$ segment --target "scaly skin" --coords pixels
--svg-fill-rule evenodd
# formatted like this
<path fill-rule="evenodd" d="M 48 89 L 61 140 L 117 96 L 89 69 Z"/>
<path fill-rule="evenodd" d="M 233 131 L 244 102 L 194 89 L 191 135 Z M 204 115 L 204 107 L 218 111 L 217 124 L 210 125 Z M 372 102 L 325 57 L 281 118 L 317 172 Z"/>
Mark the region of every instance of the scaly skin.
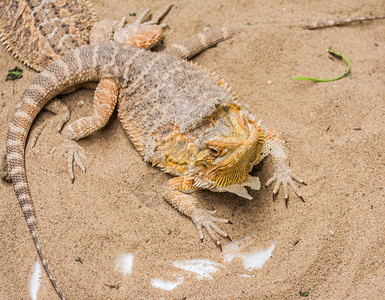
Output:
<path fill-rule="evenodd" d="M 92 6 L 88 1 L 56 0 L 29 1 L 25 0 L 8 0 L 0 2 L 0 35 L 1 39 L 11 53 L 24 63 L 37 71 L 41 71 L 51 62 L 64 53 L 81 45 L 88 44 L 95 45 L 106 42 L 111 41 L 144 49 L 149 50 L 161 40 L 165 24 L 158 25 L 161 20 L 171 9 L 172 5 L 167 5 L 160 13 L 148 20 L 150 9 L 145 10 L 132 24 L 127 24 L 124 16 L 120 22 L 111 19 L 107 19 L 97 22 Z M 218 43 L 231 37 L 236 33 L 232 30 L 224 28 L 213 30 L 208 30 L 168 47 L 165 52 L 182 59 L 187 59 Z M 60 117 L 57 128 L 60 133 L 63 126 L 70 118 L 70 110 L 65 104 L 56 98 L 46 105 L 45 109 Z M 38 138 L 46 124 L 41 124 L 32 139 L 31 148 L 35 146 Z M 7 164 L 4 160 L 2 178 L 8 181 Z M 29 38 L 32 33 L 33 39 Z M 70 88 L 67 92 L 71 92 Z"/>
<path fill-rule="evenodd" d="M 92 6 L 88 1 L 80 0 L 3 0 L 0 4 L 0 38 L 8 51 L 26 65 L 39 72 L 49 65 L 48 64 L 68 51 L 80 46 L 90 43 L 94 45 L 112 40 L 116 42 L 149 50 L 162 38 L 164 25 L 158 25 L 159 21 L 171 10 L 171 5 L 166 6 L 157 17 L 149 21 L 144 22 L 149 13 L 149 9 L 142 13 L 133 24 L 127 24 L 124 16 L 120 22 L 109 19 L 98 22 Z"/>
<path fill-rule="evenodd" d="M 38 113 L 53 97 L 74 86 L 88 82 L 99 82 L 95 95 L 94 108 L 91 116 L 81 118 L 69 124 L 62 132 L 64 145 L 67 149 L 70 175 L 73 180 L 72 165 L 74 161 L 83 171 L 81 148 L 76 141 L 103 127 L 107 122 L 116 104 L 120 121 L 143 159 L 178 177 L 169 180 L 163 188 L 165 199 L 180 212 L 191 218 L 198 230 L 199 236 L 203 238 L 202 227 L 206 229 L 217 245 L 221 245 L 215 233 L 228 237 L 214 222 L 228 223 L 228 220 L 214 217 L 212 212 L 203 209 L 194 197 L 186 194 L 201 188 L 220 192 L 227 191 L 246 196 L 245 185 L 258 189 L 258 182 L 247 173 L 268 154 L 272 155 L 275 173 L 268 183 L 276 181 L 274 194 L 282 184 L 287 198 L 287 184 L 302 198 L 292 180 L 304 182 L 291 172 L 287 150 L 275 131 L 262 127 L 252 114 L 248 113 L 219 79 L 201 68 L 168 55 L 149 52 L 139 49 L 114 43 L 105 43 L 94 47 L 84 46 L 74 49 L 55 61 L 34 79 L 22 96 L 22 100 L 17 106 L 10 123 L 7 139 L 7 152 L 10 174 L 15 191 L 43 266 L 60 298 L 65 299 L 49 269 L 40 247 L 36 232 L 37 220 L 27 180 L 25 165 L 25 143 L 32 123 Z"/>
<path fill-rule="evenodd" d="M 156 17 L 144 22 L 149 15 L 149 9 L 145 10 L 132 24 L 127 25 L 125 17 L 119 22 L 109 19 L 96 22 L 96 16 L 91 5 L 88 1 L 59 0 L 42 0 L 38 1 L 28 0 L 8 0 L 0 2 L 0 38 L 8 51 L 26 65 L 39 72 L 45 68 L 50 63 L 68 51 L 85 44 L 90 44 L 94 45 L 112 40 L 118 43 L 129 45 L 149 50 L 162 39 L 164 25 L 157 25 L 160 21 L 171 9 L 172 5 L 168 5 Z M 60 133 L 63 126 L 70 118 L 71 112 L 65 104 L 56 98 L 49 102 L 44 108 L 49 111 L 60 116 L 57 128 Z M 1 178 L 6 181 L 10 180 L 8 175 L 6 157 L 4 157 Z M 32 149 L 46 124 L 42 124 L 34 134 L 31 144 Z"/>
<path fill-rule="evenodd" d="M 96 20 L 96 16 L 88 1 L 80 0 L 66 0 L 62 1 L 40 0 L 4 0 L 0 2 L 0 36 L 2 41 L 13 55 L 27 65 L 37 71 L 44 69 L 52 60 L 56 59 L 68 51 L 81 45 L 88 44 L 90 40 L 90 32 Z"/>
<path fill-rule="evenodd" d="M 170 11 L 172 5 L 168 5 L 156 16 L 148 20 L 150 10 L 146 9 L 132 24 L 126 24 L 126 18 L 122 17 L 120 21 L 109 19 L 98 21 L 90 2 L 82 0 L 38 0 L 5 0 L 0 2 L 0 38 L 9 52 L 25 64 L 35 70 L 40 72 L 50 63 L 68 51 L 85 44 L 95 45 L 110 41 L 149 50 L 162 39 L 165 24 L 159 25 L 160 20 Z M 217 30 L 206 30 L 179 43 L 172 45 L 166 49 L 166 53 L 184 59 L 188 59 L 214 45 L 233 36 L 236 32 L 225 28 Z"/>

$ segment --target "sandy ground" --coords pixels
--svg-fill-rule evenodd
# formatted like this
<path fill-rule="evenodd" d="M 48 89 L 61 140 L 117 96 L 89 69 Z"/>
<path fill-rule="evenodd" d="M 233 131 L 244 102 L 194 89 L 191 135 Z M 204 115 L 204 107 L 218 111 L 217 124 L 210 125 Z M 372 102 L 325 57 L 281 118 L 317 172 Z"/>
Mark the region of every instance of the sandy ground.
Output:
<path fill-rule="evenodd" d="M 104 129 L 80 142 L 87 152 L 87 173 L 76 170 L 76 181 L 72 185 L 66 172 L 66 161 L 60 152 L 48 153 L 61 139 L 51 124 L 44 131 L 33 151 L 28 144 L 26 159 L 30 186 L 37 210 L 42 248 L 59 285 L 68 299 L 204 299 L 256 298 L 293 299 L 302 298 L 299 291 L 308 292 L 308 299 L 383 299 L 385 292 L 384 186 L 385 146 L 385 63 L 385 20 L 380 20 L 351 26 L 312 31 L 305 30 L 300 25 L 319 20 L 384 14 L 384 1 L 248 1 L 191 1 L 178 1 L 165 20 L 170 27 L 165 34 L 165 46 L 201 31 L 206 26 L 215 28 L 223 26 L 246 27 L 243 32 L 196 57 L 194 61 L 218 73 L 230 83 L 250 109 L 266 124 L 281 131 L 291 152 L 292 168 L 309 183 L 299 188 L 307 203 L 303 203 L 293 195 L 286 209 L 282 193 L 274 203 L 271 188 L 250 192 L 255 199 L 250 202 L 231 194 L 217 194 L 204 191 L 196 194 L 206 208 L 217 209 L 217 216 L 231 219 L 234 224 L 221 226 L 235 240 L 247 236 L 253 241 L 250 247 L 254 250 L 263 250 L 275 245 L 272 255 L 261 268 L 246 271 L 239 257 L 230 263 L 224 262 L 224 255 L 208 238 L 201 244 L 191 221 L 174 211 L 159 195 L 163 184 L 169 176 L 143 162 L 120 126 L 115 114 Z M 1 183 L 0 232 L 0 299 L 27 299 L 36 252 L 11 185 Z M 0 47 L 0 78 L 5 78 L 7 70 L 19 66 L 25 71 L 22 79 L 0 83 L 0 143 L 4 148 L 9 120 L 21 94 L 35 74 Z M 138 13 L 148 6 L 156 11 L 165 6 L 168 1 L 113 1 L 95 1 L 95 10 L 100 19 Z M 172 262 L 204 258 L 222 265 L 211 279 L 197 279 L 194 273 L 176 268 Z M 346 68 L 345 62 L 330 58 L 325 49 L 330 46 L 346 55 L 352 62 L 351 76 L 334 82 L 318 83 L 292 81 L 290 76 L 301 75 L 331 78 L 343 73 Z M 93 91 L 81 90 L 63 98 L 73 110 L 73 119 L 91 112 Z M 115 268 L 116 258 L 130 252 L 134 257 L 131 275 L 124 275 Z M 56 299 L 54 291 L 43 272 L 37 299 Z M 169 292 L 150 285 L 153 278 L 172 281 L 182 278 L 183 283 Z M 272 166 L 269 158 L 261 171 L 252 171 L 264 183 L 272 175 Z M 37 118 L 36 125 L 56 118 L 46 111 Z"/>

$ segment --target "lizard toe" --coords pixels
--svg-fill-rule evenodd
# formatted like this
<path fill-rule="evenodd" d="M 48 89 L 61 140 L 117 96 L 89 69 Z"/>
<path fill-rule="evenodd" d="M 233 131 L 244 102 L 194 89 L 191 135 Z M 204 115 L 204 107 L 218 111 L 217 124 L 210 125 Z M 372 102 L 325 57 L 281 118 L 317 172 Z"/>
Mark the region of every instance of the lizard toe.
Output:
<path fill-rule="evenodd" d="M 226 219 L 222 219 L 214 217 L 213 214 L 216 211 L 210 211 L 203 209 L 196 209 L 192 214 L 191 218 L 197 229 L 200 237 L 201 241 L 203 240 L 203 236 L 202 227 L 206 230 L 209 235 L 216 245 L 222 249 L 222 245 L 217 236 L 218 234 L 231 240 L 228 234 L 218 227 L 214 222 L 226 223 L 230 222 Z"/>
<path fill-rule="evenodd" d="M 82 172 L 83 172 L 87 171 L 81 159 L 85 160 L 86 158 L 84 151 L 84 150 L 81 146 L 80 147 L 76 141 L 68 139 L 64 140 L 64 145 L 66 149 L 67 155 L 67 167 L 70 178 L 73 183 L 74 181 L 74 172 L 73 168 L 74 162 L 80 168 Z"/>
<path fill-rule="evenodd" d="M 279 172 L 279 173 L 274 174 L 274 176 L 267 181 L 266 186 L 268 186 L 275 181 L 276 182 L 274 186 L 273 193 L 273 200 L 275 200 L 281 186 L 283 187 L 284 194 L 285 200 L 286 207 L 289 199 L 289 186 L 290 186 L 296 195 L 304 202 L 304 200 L 299 190 L 294 181 L 296 181 L 300 183 L 305 184 L 303 180 L 296 175 L 289 169 L 289 170 Z"/>

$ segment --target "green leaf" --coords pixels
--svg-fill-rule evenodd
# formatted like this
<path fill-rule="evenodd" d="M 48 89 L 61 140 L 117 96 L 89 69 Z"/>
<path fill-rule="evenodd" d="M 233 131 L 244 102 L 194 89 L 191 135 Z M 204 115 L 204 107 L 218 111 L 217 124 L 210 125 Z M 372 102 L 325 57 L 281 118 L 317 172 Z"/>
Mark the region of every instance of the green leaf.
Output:
<path fill-rule="evenodd" d="M 333 49 L 328 48 L 327 51 L 333 55 L 338 56 L 336 57 L 344 59 L 347 64 L 347 70 L 341 75 L 335 78 L 331 79 L 320 79 L 316 78 L 299 76 L 295 76 L 290 79 L 295 80 L 308 80 L 316 82 L 326 82 L 335 81 L 347 76 L 349 74 L 351 67 L 350 61 L 342 53 L 331 50 Z"/>
<path fill-rule="evenodd" d="M 15 69 L 9 70 L 8 69 L 8 73 L 6 77 L 5 81 L 19 79 L 17 78 L 22 78 L 23 70 L 22 70 L 17 67 L 13 68 Z"/>
<path fill-rule="evenodd" d="M 76 256 L 75 259 L 75 261 L 77 261 L 81 263 L 82 265 L 83 263 L 83 261 L 80 257 Z"/>
<path fill-rule="evenodd" d="M 136 13 L 134 11 L 133 13 L 129 13 L 129 16 L 136 16 Z"/>
<path fill-rule="evenodd" d="M 303 293 L 301 289 L 299 293 L 301 295 L 299 296 L 305 297 L 309 296 L 309 292 L 306 291 L 304 292 Z"/>

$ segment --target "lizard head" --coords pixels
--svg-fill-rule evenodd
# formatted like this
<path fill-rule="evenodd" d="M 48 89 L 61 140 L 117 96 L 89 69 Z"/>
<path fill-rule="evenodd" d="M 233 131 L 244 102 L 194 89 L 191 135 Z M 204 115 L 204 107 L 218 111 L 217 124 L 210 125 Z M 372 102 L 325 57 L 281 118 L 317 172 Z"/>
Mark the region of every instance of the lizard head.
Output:
<path fill-rule="evenodd" d="M 199 178 L 203 185 L 211 185 L 211 187 L 218 188 L 224 187 L 241 182 L 247 179 L 251 170 L 259 155 L 264 141 L 263 134 L 260 125 L 256 122 L 250 119 L 246 113 L 243 113 L 239 106 L 232 104 L 231 106 L 216 112 L 213 118 L 213 124 L 204 137 L 199 151 L 193 164 L 201 169 Z"/>

